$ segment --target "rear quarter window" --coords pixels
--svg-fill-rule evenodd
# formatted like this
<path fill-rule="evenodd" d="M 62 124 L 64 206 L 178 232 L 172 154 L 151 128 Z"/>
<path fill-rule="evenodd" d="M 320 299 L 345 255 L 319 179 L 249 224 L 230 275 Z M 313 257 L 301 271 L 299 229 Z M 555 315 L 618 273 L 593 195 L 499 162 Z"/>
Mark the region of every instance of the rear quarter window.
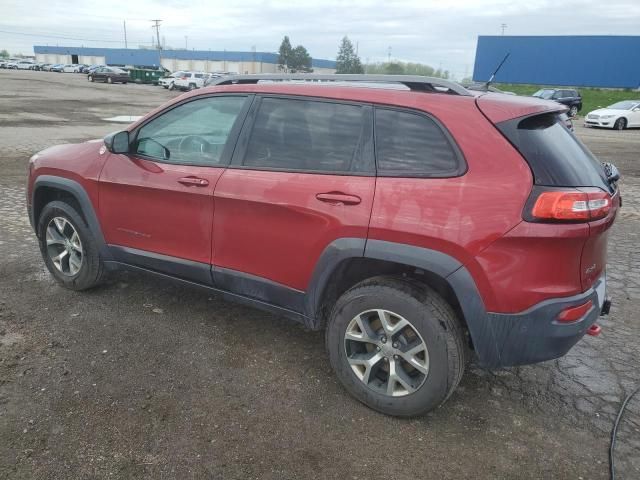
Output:
<path fill-rule="evenodd" d="M 497 124 L 499 129 L 522 155 L 530 166 L 534 176 L 534 184 L 548 186 L 579 187 L 599 187 L 609 192 L 610 188 L 602 165 L 581 141 L 566 128 L 558 113 L 547 113 L 523 118 L 511 120 Z"/>
<path fill-rule="evenodd" d="M 447 131 L 432 118 L 423 114 L 391 109 L 376 108 L 375 117 L 375 144 L 378 176 L 415 177 L 449 177 L 461 175 L 466 169 L 462 154 Z"/>

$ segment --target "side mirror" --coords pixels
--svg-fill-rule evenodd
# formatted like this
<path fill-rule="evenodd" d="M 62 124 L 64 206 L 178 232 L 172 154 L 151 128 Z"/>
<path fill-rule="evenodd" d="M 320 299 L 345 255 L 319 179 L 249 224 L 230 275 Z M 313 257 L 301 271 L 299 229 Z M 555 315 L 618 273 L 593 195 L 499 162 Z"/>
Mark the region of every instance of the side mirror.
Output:
<path fill-rule="evenodd" d="M 129 131 L 121 131 L 107 135 L 104 139 L 105 147 L 112 153 L 121 154 L 129 153 Z"/>
<path fill-rule="evenodd" d="M 634 112 L 640 112 L 640 106 L 636 107 L 631 110 Z"/>

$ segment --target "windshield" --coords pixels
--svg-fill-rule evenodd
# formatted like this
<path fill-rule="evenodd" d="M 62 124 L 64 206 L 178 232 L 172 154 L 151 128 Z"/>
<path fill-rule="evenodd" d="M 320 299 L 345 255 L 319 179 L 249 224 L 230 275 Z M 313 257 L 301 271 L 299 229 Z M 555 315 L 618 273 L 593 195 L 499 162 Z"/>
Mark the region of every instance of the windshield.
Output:
<path fill-rule="evenodd" d="M 630 101 L 624 101 L 618 102 L 606 108 L 612 109 L 621 110 L 630 110 L 636 106 L 640 105 L 640 101 L 632 101 L 628 100 Z"/>
<path fill-rule="evenodd" d="M 531 96 L 538 97 L 544 99 L 551 99 L 554 93 L 554 90 L 548 89 L 540 89 Z"/>

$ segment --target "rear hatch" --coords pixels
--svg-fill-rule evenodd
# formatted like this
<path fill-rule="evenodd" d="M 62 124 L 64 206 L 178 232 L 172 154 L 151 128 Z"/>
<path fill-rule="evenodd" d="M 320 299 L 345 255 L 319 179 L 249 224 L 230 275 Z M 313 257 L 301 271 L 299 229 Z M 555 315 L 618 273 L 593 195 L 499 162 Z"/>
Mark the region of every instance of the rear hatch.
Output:
<path fill-rule="evenodd" d="M 620 204 L 620 198 L 616 182 L 609 179 L 603 166 L 588 149 L 566 126 L 560 116 L 567 108 L 556 103 L 529 98 L 487 94 L 476 99 L 477 106 L 519 152 L 531 168 L 534 184 L 529 200 L 523 211 L 524 221 L 544 223 L 567 224 L 585 223 L 589 226 L 584 237 L 576 243 L 576 255 L 580 255 L 580 272 L 576 272 L 584 292 L 605 272 L 608 234 Z"/>

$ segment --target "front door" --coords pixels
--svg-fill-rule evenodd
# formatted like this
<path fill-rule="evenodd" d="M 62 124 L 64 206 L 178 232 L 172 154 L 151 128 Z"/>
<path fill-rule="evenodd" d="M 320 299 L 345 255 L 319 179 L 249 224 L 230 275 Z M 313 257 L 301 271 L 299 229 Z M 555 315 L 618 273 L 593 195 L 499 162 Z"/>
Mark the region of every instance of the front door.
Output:
<path fill-rule="evenodd" d="M 105 238 L 118 260 L 148 267 L 184 277 L 195 276 L 197 281 L 210 280 L 211 238 L 214 203 L 213 198 L 214 187 L 229 161 L 247 107 L 248 97 L 243 95 L 201 97 L 171 108 L 157 116 L 132 133 L 131 154 L 110 154 L 101 173 L 99 206 Z"/>
<path fill-rule="evenodd" d="M 291 308 L 293 297 L 300 301 L 300 296 L 307 288 L 313 270 L 324 249 L 335 240 L 342 238 L 366 239 L 375 186 L 372 138 L 371 107 L 337 102 L 268 97 L 255 104 L 255 120 L 243 130 L 232 164 L 223 174 L 214 192 L 216 211 L 214 217 L 214 278 L 218 287 Z"/>

